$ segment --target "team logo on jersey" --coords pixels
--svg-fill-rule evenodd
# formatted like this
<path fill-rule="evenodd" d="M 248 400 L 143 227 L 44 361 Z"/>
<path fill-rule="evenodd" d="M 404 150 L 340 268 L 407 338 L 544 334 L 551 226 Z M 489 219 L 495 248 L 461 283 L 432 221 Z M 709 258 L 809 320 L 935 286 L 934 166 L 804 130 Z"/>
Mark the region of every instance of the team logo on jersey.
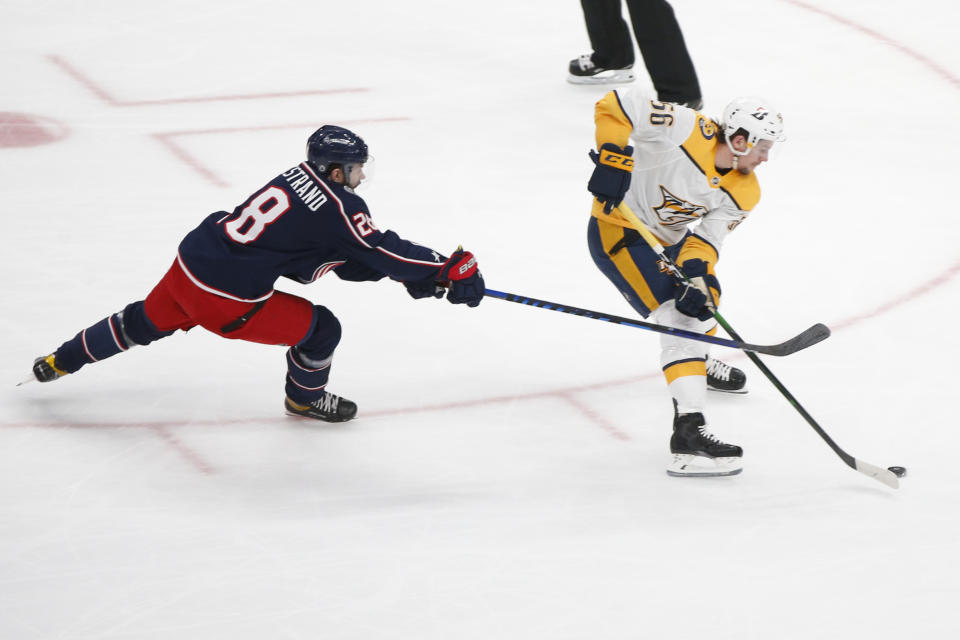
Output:
<path fill-rule="evenodd" d="M 663 226 L 672 227 L 679 227 L 684 226 L 692 221 L 700 218 L 707 213 L 708 209 L 704 206 L 688 202 L 676 196 L 667 190 L 664 186 L 660 185 L 663 200 L 662 205 L 652 208 L 662 222 Z"/>
<path fill-rule="evenodd" d="M 716 134 L 716 127 L 713 122 L 705 118 L 701 117 L 699 120 L 699 125 L 701 133 L 706 140 L 712 139 Z"/>

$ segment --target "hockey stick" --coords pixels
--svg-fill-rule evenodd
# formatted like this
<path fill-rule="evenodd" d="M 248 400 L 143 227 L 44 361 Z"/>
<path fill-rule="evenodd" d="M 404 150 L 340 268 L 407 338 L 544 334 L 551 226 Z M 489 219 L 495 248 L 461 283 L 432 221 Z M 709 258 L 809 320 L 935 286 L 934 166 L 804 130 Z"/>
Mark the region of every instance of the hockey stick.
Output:
<path fill-rule="evenodd" d="M 746 343 L 739 339 L 732 340 L 677 328 L 570 306 L 494 290 L 487 288 L 485 292 L 486 296 L 545 309 L 647 330 L 679 337 L 742 350 L 756 352 L 774 356 L 786 356 L 813 345 L 827 338 L 830 334 L 829 328 L 822 324 L 815 325 L 784 342 L 773 345 L 759 345 Z"/>
<path fill-rule="evenodd" d="M 819 435 L 848 466 L 893 488 L 899 488 L 898 475 L 891 470 L 878 467 L 857 459 L 842 449 L 820 426 L 755 353 L 747 350 L 746 354 L 751 360 Z M 618 209 L 641 235 L 650 247 L 676 276 L 688 284 L 690 280 L 674 262 L 666 255 L 662 245 L 625 203 L 621 203 Z M 714 308 L 714 318 L 734 340 L 743 341 L 739 335 Z"/>

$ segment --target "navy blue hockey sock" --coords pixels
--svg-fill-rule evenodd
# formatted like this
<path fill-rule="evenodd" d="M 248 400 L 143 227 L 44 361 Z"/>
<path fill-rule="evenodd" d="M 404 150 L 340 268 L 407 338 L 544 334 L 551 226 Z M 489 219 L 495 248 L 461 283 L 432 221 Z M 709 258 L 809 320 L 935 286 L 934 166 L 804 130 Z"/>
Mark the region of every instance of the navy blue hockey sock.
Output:
<path fill-rule="evenodd" d="M 309 364 L 304 363 L 298 353 L 296 347 L 291 347 L 287 352 L 288 376 L 287 374 L 285 389 L 287 397 L 295 403 L 306 405 L 322 397 L 329 378 L 330 366 L 332 359 L 332 353 L 326 358 L 322 360 L 311 360 Z"/>
<path fill-rule="evenodd" d="M 57 367 L 69 373 L 75 372 L 86 364 L 107 358 L 139 344 L 144 345 L 166 336 L 171 335 L 174 331 L 160 332 L 144 313 L 143 302 L 139 301 L 128 305 L 123 311 L 114 314 L 83 330 L 70 340 L 61 345 L 54 355 Z"/>
<path fill-rule="evenodd" d="M 336 317 L 325 307 L 315 305 L 315 320 L 312 332 L 301 342 L 287 351 L 288 374 L 286 380 L 286 394 L 289 399 L 299 404 L 307 404 L 322 397 L 328 380 L 333 353 L 341 338 L 342 328 Z"/>

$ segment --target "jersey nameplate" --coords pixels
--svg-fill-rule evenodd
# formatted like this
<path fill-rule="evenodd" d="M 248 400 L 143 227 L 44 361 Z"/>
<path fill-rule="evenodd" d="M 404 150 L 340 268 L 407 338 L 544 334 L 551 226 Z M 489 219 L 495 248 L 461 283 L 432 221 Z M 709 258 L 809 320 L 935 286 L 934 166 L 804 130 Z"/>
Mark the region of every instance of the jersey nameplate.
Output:
<path fill-rule="evenodd" d="M 296 166 L 281 174 L 287 181 L 292 189 L 312 212 L 316 212 L 328 199 L 326 195 L 321 188 L 314 183 L 311 177 L 298 166 Z"/>

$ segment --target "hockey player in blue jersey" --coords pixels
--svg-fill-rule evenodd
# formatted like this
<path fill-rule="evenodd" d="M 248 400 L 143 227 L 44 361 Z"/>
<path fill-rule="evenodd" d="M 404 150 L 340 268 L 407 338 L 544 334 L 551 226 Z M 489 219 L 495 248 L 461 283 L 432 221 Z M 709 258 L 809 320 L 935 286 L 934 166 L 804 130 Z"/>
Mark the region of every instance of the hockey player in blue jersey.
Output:
<path fill-rule="evenodd" d="M 331 271 L 346 281 L 374 281 L 387 277 L 403 283 L 413 298 L 446 297 L 451 303 L 477 307 L 485 292 L 484 282 L 472 253 L 458 249 L 449 258 L 427 247 L 404 240 L 392 231 L 378 231 L 363 200 L 354 191 L 365 177 L 363 168 L 369 157 L 367 145 L 358 135 L 342 127 L 325 125 L 311 135 L 307 144 L 307 160 L 277 176 L 231 212 L 214 212 L 183 238 L 171 268 L 143 301 L 135 302 L 78 333 L 51 354 L 34 360 L 33 373 L 39 382 L 49 382 L 80 369 L 85 365 L 198 325 L 224 337 L 287 347 L 286 412 L 334 423 L 349 420 L 357 414 L 357 404 L 326 391 L 333 354 L 341 336 L 340 323 L 329 309 L 273 288 L 280 276 L 308 284 Z"/>

